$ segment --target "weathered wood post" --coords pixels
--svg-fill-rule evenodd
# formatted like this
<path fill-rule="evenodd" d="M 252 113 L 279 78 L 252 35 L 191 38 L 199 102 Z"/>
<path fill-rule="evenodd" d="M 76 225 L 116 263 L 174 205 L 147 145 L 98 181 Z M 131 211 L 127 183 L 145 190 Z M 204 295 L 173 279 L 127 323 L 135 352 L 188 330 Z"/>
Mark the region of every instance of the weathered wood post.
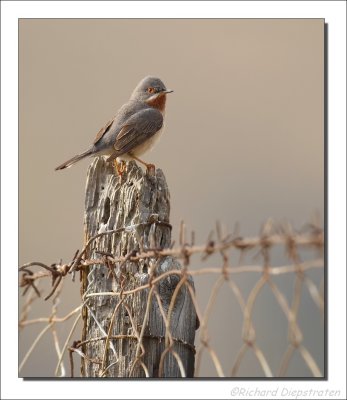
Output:
<path fill-rule="evenodd" d="M 86 241 L 98 233 L 113 230 L 118 232 L 101 236 L 94 241 L 87 255 L 87 259 L 96 259 L 105 258 L 105 263 L 92 265 L 82 274 L 82 292 L 85 305 L 83 312 L 83 328 L 82 341 L 87 341 L 82 348 L 87 357 L 82 360 L 81 372 L 83 377 L 193 377 L 195 352 L 194 343 L 196 324 L 196 313 L 188 290 L 185 284 L 180 283 L 181 275 L 171 274 L 144 289 L 127 293 L 152 281 L 167 271 L 181 269 L 180 263 L 172 257 L 150 258 L 111 264 L 107 261 L 107 254 L 114 258 L 122 256 L 128 258 L 136 253 L 150 248 L 161 249 L 169 247 L 171 243 L 171 226 L 169 222 L 170 203 L 169 192 L 163 172 L 157 168 L 155 176 L 150 176 L 131 161 L 121 183 L 113 168 L 103 157 L 95 158 L 89 169 L 87 178 L 85 206 L 85 233 Z M 94 295 L 101 292 L 114 292 L 114 295 Z M 192 279 L 188 278 L 188 284 L 193 285 Z"/>

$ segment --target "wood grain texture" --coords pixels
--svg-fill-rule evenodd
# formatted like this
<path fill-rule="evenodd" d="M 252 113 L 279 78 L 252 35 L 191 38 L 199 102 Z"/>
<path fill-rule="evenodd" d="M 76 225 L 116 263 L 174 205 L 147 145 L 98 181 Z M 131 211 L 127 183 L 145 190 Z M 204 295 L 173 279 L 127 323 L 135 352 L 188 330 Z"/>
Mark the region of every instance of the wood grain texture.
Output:
<path fill-rule="evenodd" d="M 152 287 L 128 295 L 118 296 L 98 296 L 89 298 L 83 311 L 84 325 L 82 340 L 101 339 L 89 342 L 82 348 L 90 360 L 83 360 L 81 370 L 84 377 L 166 377 L 192 377 L 194 373 L 196 313 L 187 288 L 180 280 L 180 276 L 171 274 Z M 170 202 L 169 190 L 163 172 L 157 168 L 155 176 L 149 176 L 133 162 L 129 162 L 126 174 L 121 183 L 112 166 L 102 157 L 95 159 L 89 168 L 86 187 L 85 210 L 85 240 L 103 231 L 126 228 L 117 233 L 102 236 L 96 240 L 87 257 L 92 258 L 100 258 L 100 252 L 106 252 L 116 256 L 133 254 L 143 249 L 154 248 L 168 248 L 171 243 L 171 228 L 169 224 Z M 118 292 L 131 290 L 149 282 L 152 278 L 170 270 L 182 268 L 179 262 L 171 257 L 163 257 L 132 262 L 128 261 L 122 265 L 108 266 L 105 258 L 105 265 L 93 265 L 82 277 L 82 293 L 84 299 L 86 294 L 100 292 Z M 171 308 L 169 330 L 166 329 L 163 313 L 166 315 Z M 139 344 L 138 335 L 142 335 L 141 346 Z M 167 351 L 167 345 L 171 343 L 171 351 Z M 193 285 L 191 278 L 187 279 L 188 284 Z M 108 333 L 110 340 L 105 339 Z M 175 300 L 171 305 L 173 296 Z"/>

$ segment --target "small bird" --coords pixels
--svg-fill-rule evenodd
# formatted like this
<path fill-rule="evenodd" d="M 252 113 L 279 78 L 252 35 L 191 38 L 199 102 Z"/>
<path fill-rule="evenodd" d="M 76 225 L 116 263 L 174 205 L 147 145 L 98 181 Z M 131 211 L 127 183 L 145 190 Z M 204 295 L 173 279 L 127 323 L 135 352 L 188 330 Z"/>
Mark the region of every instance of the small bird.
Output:
<path fill-rule="evenodd" d="M 125 169 L 125 162 L 134 159 L 146 166 L 148 172 L 155 170 L 155 166 L 138 158 L 153 147 L 155 143 L 160 137 L 163 130 L 165 112 L 166 94 L 173 92 L 173 90 L 168 90 L 159 78 L 148 76 L 141 80 L 134 90 L 128 102 L 121 107 L 113 119 L 108 122 L 97 134 L 93 143 L 87 150 L 82 153 L 77 155 L 55 168 L 55 170 L 61 170 L 71 166 L 85 157 L 92 156 L 108 155 L 107 161 L 114 161 L 118 173 L 121 177 Z"/>

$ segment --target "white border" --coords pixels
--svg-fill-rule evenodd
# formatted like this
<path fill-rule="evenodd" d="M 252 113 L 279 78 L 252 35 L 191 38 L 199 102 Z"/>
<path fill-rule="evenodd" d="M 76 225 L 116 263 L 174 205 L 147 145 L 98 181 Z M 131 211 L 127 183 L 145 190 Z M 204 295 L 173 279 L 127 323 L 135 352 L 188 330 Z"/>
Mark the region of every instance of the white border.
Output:
<path fill-rule="evenodd" d="M 2 191 L 1 256 L 2 273 L 1 290 L 1 301 L 2 338 L 1 347 L 2 399 L 21 399 L 80 398 L 86 399 L 101 398 L 201 398 L 233 398 L 231 392 L 235 387 L 248 389 L 273 390 L 284 386 L 291 390 L 340 390 L 340 396 L 327 398 L 346 398 L 345 378 L 346 374 L 345 354 L 346 324 L 345 316 L 346 294 L 346 238 L 345 234 L 346 176 L 345 164 L 346 160 L 346 62 L 346 5 L 345 1 L 243 2 L 143 2 L 86 2 L 82 1 L 46 2 L 7 2 L 1 1 L 1 58 L 2 62 L 1 87 L 1 145 L 1 187 Z M 36 381 L 26 382 L 17 378 L 17 276 L 14 256 L 17 252 L 17 166 L 17 106 L 18 102 L 17 67 L 17 18 L 49 18 L 97 18 L 101 17 L 160 18 L 325 18 L 329 26 L 329 259 L 329 381 L 289 381 L 285 382 L 247 381 L 161 382 L 97 381 Z M 258 393 L 236 398 L 258 398 L 262 395 Z M 294 393 L 283 398 L 303 398 Z"/>

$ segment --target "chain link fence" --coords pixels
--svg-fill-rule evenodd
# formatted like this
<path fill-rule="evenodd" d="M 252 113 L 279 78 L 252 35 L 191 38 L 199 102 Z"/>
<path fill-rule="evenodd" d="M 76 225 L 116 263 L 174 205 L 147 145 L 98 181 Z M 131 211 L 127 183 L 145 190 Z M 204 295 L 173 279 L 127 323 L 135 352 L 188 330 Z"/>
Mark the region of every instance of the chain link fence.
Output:
<path fill-rule="evenodd" d="M 19 318 L 21 358 L 19 362 L 19 376 L 77 376 L 77 360 L 91 362 L 100 367 L 100 376 L 106 376 L 110 367 L 105 360 L 106 353 L 120 337 L 113 337 L 100 326 L 100 336 L 86 342 L 104 342 L 104 355 L 98 359 L 90 359 L 83 350 L 86 343 L 81 340 L 80 328 L 83 308 L 88 307 L 88 299 L 94 296 L 115 297 L 119 299 L 112 318 L 123 308 L 127 306 L 126 298 L 142 291 L 150 293 L 147 302 L 157 301 L 166 328 L 165 349 L 161 355 L 161 363 L 170 354 L 176 359 L 182 376 L 186 376 L 182 361 L 174 349 L 175 338 L 170 331 L 170 314 L 180 291 L 184 288 L 188 291 L 195 308 L 198 328 L 195 341 L 195 377 L 280 377 L 303 376 L 324 377 L 324 232 L 317 221 L 308 224 L 298 231 L 294 230 L 290 224 L 277 224 L 270 220 L 261 227 L 259 235 L 252 237 L 240 237 L 237 227 L 231 235 L 218 223 L 204 244 L 196 245 L 194 232 L 187 238 L 185 226 L 181 224 L 178 244 L 166 249 L 144 249 L 140 252 L 118 257 L 111 254 L 104 254 L 93 260 L 85 258 L 87 247 L 92 248 L 99 235 L 90 239 L 83 250 L 75 254 L 71 262 L 48 265 L 38 262 L 31 262 L 20 267 L 20 285 L 23 297 Z M 150 278 L 147 283 L 122 293 L 109 292 L 101 293 L 82 293 L 81 304 L 70 305 L 69 313 L 59 317 L 61 303 L 64 298 L 67 284 L 77 291 L 78 282 L 70 283 L 68 278 L 94 267 L 105 265 L 109 268 L 109 278 L 128 261 L 135 263 L 145 259 L 151 260 Z M 44 361 L 39 362 L 30 375 L 23 373 L 26 363 L 40 352 L 41 341 L 48 335 L 52 338 L 50 352 L 46 357 L 55 358 L 55 370 L 48 373 Z M 148 377 L 148 370 L 142 358 L 145 353 L 143 329 L 134 322 L 132 315 L 137 310 L 126 310 L 130 318 L 131 332 L 128 336 L 138 348 L 136 363 Z M 171 298 L 169 307 L 164 307 L 157 285 L 169 276 L 175 277 L 177 284 Z M 157 275 L 155 270 L 156 260 L 169 256 L 179 259 L 182 267 Z M 44 316 L 30 318 L 43 297 L 49 305 L 49 311 Z M 320 324 L 311 328 L 305 328 L 313 313 L 320 316 Z M 24 346 L 24 338 L 29 327 L 35 330 L 30 345 Z M 300 363 L 305 367 L 305 371 L 297 367 Z M 195 285 L 195 291 L 191 283 L 193 278 Z M 113 234 L 105 231 L 102 235 Z"/>

